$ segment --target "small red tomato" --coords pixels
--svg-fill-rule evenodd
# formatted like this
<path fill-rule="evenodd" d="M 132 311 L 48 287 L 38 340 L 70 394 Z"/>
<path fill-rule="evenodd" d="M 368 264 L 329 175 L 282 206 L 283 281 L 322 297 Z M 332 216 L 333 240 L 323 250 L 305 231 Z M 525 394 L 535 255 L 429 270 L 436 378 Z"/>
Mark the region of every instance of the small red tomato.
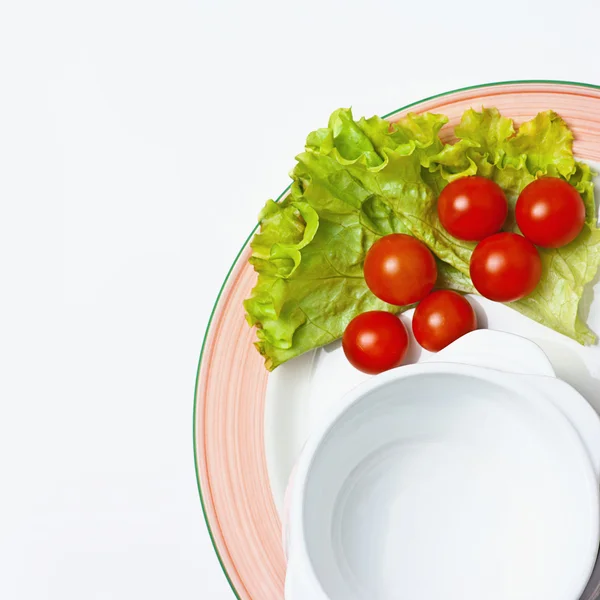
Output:
<path fill-rule="evenodd" d="M 498 233 L 487 238 L 477 245 L 472 255 L 470 263 L 470 273 L 473 284 L 481 295 L 492 300 L 504 302 L 516 301 L 531 293 L 537 285 L 540 279 L 542 271 L 541 259 L 537 250 L 533 244 L 522 236 L 512 233 Z"/>
<path fill-rule="evenodd" d="M 506 220 L 508 209 L 506 198 L 501 188 L 494 182 L 484 177 L 478 176 L 471 176 L 455 180 L 447 185 L 442 191 L 438 200 L 438 214 L 441 224 L 450 234 L 459 239 L 467 241 L 478 241 L 499 231 Z"/>
<path fill-rule="evenodd" d="M 409 340 L 406 328 L 400 319 L 394 314 L 383 311 L 370 311 L 358 315 L 348 324 L 343 335 L 342 344 L 345 355 L 351 364 L 356 368 L 366 373 L 375 374 L 391 369 L 400 365 L 406 355 Z"/>
<path fill-rule="evenodd" d="M 412 327 L 415 338 L 422 347 L 431 352 L 437 352 L 467 333 L 476 329 L 477 321 L 474 309 L 466 298 L 456 292 L 448 290 L 439 290 L 432 293 L 419 303 L 413 316 Z"/>
<path fill-rule="evenodd" d="M 561 178 L 545 177 L 536 180 L 525 187 L 519 197 L 516 205 L 515 214 L 518 226 L 525 237 L 538 246 L 549 248 L 557 248 L 568 244 L 578 236 L 584 225 L 586 213 L 585 206 L 581 197 L 575 188 Z"/>
<path fill-rule="evenodd" d="M 430 292 L 434 285 L 437 278 L 437 268 L 434 256 L 426 245 L 412 236 L 404 234 L 391 234 L 383 237 L 373 244 L 367 253 L 364 265 L 364 274 L 367 285 L 374 295 L 388 303 L 400 306 L 412 304 L 420 300 Z"/>

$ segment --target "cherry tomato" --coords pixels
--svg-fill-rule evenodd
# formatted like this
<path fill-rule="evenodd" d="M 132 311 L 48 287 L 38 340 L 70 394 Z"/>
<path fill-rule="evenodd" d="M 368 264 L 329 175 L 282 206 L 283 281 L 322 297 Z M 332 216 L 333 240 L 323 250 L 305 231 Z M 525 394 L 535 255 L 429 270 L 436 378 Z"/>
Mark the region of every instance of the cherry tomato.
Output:
<path fill-rule="evenodd" d="M 466 298 L 456 292 L 448 290 L 440 290 L 431 293 L 423 300 L 418 305 L 413 316 L 412 327 L 415 338 L 422 347 L 431 352 L 437 352 L 467 333 L 476 329 L 477 321 L 474 309 Z"/>
<path fill-rule="evenodd" d="M 410 235 L 400 234 L 392 234 L 383 237 L 373 244 L 366 256 L 364 266 L 364 276 L 369 289 L 379 298 L 391 304 L 400 306 L 415 303 L 427 295 L 433 287 L 437 278 L 437 268 L 434 256 L 425 244 Z"/>
<path fill-rule="evenodd" d="M 536 180 L 525 187 L 518 198 L 515 211 L 517 223 L 523 235 L 536 245 L 548 248 L 557 248 L 568 244 L 578 236 L 584 225 L 586 213 L 585 206 L 581 197 L 575 188 L 561 178 L 545 177 Z"/>
<path fill-rule="evenodd" d="M 407 352 L 409 340 L 406 327 L 396 315 L 383 311 L 369 311 L 361 314 L 354 318 L 345 329 L 342 340 L 343 350 L 350 363 L 356 368 L 366 373 L 375 374 L 400 366 Z"/>
<path fill-rule="evenodd" d="M 506 220 L 508 209 L 506 198 L 503 191 L 495 182 L 480 176 L 471 176 L 455 180 L 447 185 L 442 191 L 438 200 L 438 216 L 443 226 L 450 234 L 459 239 L 467 241 L 479 241 L 499 231 Z"/>
<path fill-rule="evenodd" d="M 518 300 L 531 293 L 538 284 L 542 271 L 541 259 L 537 250 L 533 244 L 522 236 L 512 233 L 498 233 L 487 238 L 477 245 L 472 255 L 470 263 L 470 273 L 473 284 L 480 294 L 494 301 L 509 302 Z"/>

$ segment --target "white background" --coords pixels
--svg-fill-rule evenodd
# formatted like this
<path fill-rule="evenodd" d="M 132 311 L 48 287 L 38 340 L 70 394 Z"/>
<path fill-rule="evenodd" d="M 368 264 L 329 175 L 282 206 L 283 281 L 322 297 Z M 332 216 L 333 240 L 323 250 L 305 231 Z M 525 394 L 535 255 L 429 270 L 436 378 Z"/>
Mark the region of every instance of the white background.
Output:
<path fill-rule="evenodd" d="M 597 1 L 387 2 L 149 0 L 5 1 L 0 4 L 0 598 L 11 600 L 233 599 L 207 536 L 198 498 L 192 454 L 192 404 L 196 365 L 206 322 L 222 281 L 265 200 L 280 193 L 307 132 L 325 124 L 332 109 L 352 104 L 356 115 L 384 113 L 431 94 L 476 83 L 528 78 L 577 80 L 600 84 L 598 26 L 600 11 Z"/>

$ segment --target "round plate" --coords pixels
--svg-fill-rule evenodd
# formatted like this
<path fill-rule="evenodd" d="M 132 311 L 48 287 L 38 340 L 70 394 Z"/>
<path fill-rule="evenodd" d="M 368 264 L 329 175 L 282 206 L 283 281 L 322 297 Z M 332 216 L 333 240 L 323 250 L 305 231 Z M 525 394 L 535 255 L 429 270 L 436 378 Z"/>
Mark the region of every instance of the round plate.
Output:
<path fill-rule="evenodd" d="M 285 565 L 281 542 L 281 523 L 279 514 L 285 482 L 297 451 L 318 412 L 313 405 L 307 405 L 305 391 L 286 384 L 285 396 L 271 391 L 266 415 L 267 385 L 272 390 L 281 389 L 282 382 L 296 381 L 313 386 L 321 373 L 344 367 L 337 344 L 301 357 L 279 368 L 269 377 L 260 356 L 253 346 L 255 333 L 246 323 L 242 303 L 253 287 L 257 276 L 248 262 L 250 251 L 248 238 L 226 278 L 210 319 L 201 354 L 197 380 L 194 411 L 194 443 L 196 468 L 201 500 L 211 536 L 222 566 L 236 596 L 243 600 L 282 600 Z M 543 110 L 553 109 L 565 119 L 575 134 L 574 151 L 577 158 L 600 163 L 600 88 L 581 84 L 550 82 L 521 82 L 496 84 L 454 91 L 407 106 L 387 116 L 391 121 L 409 111 L 445 113 L 450 119 L 440 135 L 444 141 L 452 139 L 453 128 L 466 108 L 495 107 L 518 124 Z M 598 347 L 585 348 L 518 315 L 509 309 L 477 299 L 490 328 L 512 331 L 531 338 L 541 345 L 553 361 L 558 375 L 578 388 L 598 409 L 600 405 L 600 351 Z M 598 566 L 584 597 L 588 600 L 600 598 L 600 570 Z M 591 306 L 587 323 L 600 334 L 600 301 Z M 343 377 L 335 377 L 347 385 L 351 383 Z M 331 393 L 343 393 L 344 386 Z"/>

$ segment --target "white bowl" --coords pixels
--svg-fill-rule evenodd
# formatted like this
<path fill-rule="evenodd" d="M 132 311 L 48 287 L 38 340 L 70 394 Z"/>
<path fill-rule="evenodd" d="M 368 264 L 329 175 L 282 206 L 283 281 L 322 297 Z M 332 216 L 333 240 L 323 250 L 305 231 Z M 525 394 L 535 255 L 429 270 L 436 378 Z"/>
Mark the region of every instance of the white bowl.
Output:
<path fill-rule="evenodd" d="M 433 363 L 403 367 L 370 379 L 345 397 L 307 442 L 296 468 L 287 525 L 289 558 L 286 591 L 287 600 L 381 600 L 410 599 L 487 600 L 577 600 L 584 589 L 596 559 L 599 536 L 598 463 L 598 423 L 594 416 L 589 427 L 584 399 L 568 385 L 550 376 L 526 375 L 469 365 Z M 469 356 L 469 336 L 461 340 L 463 356 Z M 471 339 L 489 335 L 476 332 Z"/>

